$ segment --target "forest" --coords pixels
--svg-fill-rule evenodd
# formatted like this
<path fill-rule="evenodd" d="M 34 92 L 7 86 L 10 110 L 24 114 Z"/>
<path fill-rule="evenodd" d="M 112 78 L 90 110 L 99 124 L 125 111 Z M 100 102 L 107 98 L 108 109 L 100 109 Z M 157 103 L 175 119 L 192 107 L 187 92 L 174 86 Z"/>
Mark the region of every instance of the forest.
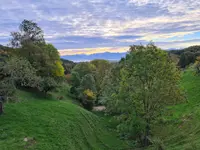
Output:
<path fill-rule="evenodd" d="M 35 22 L 28 20 L 24 20 L 19 26 L 19 31 L 11 32 L 12 37 L 8 46 L 0 45 L 0 100 L 3 107 L 0 111 L 0 149 L 4 150 L 19 149 L 66 149 L 75 150 L 82 149 L 86 150 L 90 149 L 125 150 L 133 149 L 172 150 L 189 149 L 194 150 L 200 148 L 200 132 L 199 108 L 200 62 L 200 46 L 196 45 L 183 49 L 166 51 L 158 47 L 152 42 L 146 45 L 131 45 L 126 56 L 117 62 L 109 62 L 108 60 L 98 59 L 87 62 L 82 62 L 76 63 L 69 60 L 61 59 L 57 50 L 53 45 L 45 41 L 43 30 Z M 99 107 L 105 108 L 99 112 L 94 110 Z"/>

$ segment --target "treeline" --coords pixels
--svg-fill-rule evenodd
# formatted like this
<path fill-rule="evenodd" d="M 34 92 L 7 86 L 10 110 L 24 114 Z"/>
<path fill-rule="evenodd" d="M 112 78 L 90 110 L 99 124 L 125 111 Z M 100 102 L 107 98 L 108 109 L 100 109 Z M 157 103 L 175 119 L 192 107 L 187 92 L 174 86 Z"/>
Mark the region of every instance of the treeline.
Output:
<path fill-rule="evenodd" d="M 200 46 L 196 45 L 197 46 L 192 46 L 184 49 L 178 50 L 173 50 L 169 51 L 169 53 L 174 54 L 179 58 L 178 65 L 182 68 L 184 68 L 189 65 L 195 63 L 195 62 L 198 56 L 199 58 L 200 54 Z"/>
<path fill-rule="evenodd" d="M 15 96 L 15 92 L 17 88 L 31 88 L 44 93 L 47 94 L 47 92 L 59 86 L 59 82 L 63 81 L 64 73 L 64 69 L 57 50 L 52 44 L 47 44 L 45 41 L 43 32 L 41 28 L 37 24 L 33 22 L 28 20 L 24 20 L 19 27 L 19 31 L 11 33 L 12 38 L 10 41 L 10 47 L 0 47 L 1 51 L 0 56 L 1 56 L 0 67 L 0 94 L 4 99 L 11 100 L 16 100 Z"/>

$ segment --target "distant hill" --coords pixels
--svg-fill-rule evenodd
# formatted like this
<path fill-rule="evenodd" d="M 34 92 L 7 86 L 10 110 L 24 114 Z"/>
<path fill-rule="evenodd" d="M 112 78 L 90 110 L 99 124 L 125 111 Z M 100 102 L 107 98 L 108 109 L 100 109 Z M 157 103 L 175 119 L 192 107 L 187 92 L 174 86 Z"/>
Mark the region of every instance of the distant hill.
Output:
<path fill-rule="evenodd" d="M 195 46 L 191 46 L 183 49 L 177 49 L 169 50 L 169 52 L 173 54 L 180 55 L 184 53 L 185 52 L 199 53 L 200 51 L 200 45 L 193 45 Z"/>
<path fill-rule="evenodd" d="M 111 61 L 118 61 L 123 57 L 125 57 L 126 53 L 127 52 L 121 53 L 114 53 L 107 52 L 103 53 L 98 53 L 89 55 L 83 54 L 71 55 L 67 55 L 60 57 L 63 59 L 70 60 L 76 62 L 86 61 L 90 61 L 96 59 L 103 59 Z"/>
<path fill-rule="evenodd" d="M 184 68 L 189 65 L 194 63 L 196 59 L 196 58 L 200 56 L 200 45 L 193 45 L 195 46 L 191 46 L 183 49 L 177 50 L 172 50 L 168 51 L 170 55 L 176 56 L 174 58 L 176 57 L 178 62 L 178 65 L 182 68 Z"/>
<path fill-rule="evenodd" d="M 71 73 L 71 71 L 76 64 L 75 62 L 69 60 L 63 59 L 61 59 L 61 60 L 63 64 L 62 64 L 64 68 L 65 72 L 65 74 L 67 74 Z"/>
<path fill-rule="evenodd" d="M 8 52 L 8 50 L 12 49 L 11 48 L 4 46 L 0 44 L 0 54 L 4 54 Z"/>
<path fill-rule="evenodd" d="M 9 54 L 12 49 L 12 48 L 7 47 L 0 44 L 0 62 L 5 61 L 5 59 L 9 57 Z"/>

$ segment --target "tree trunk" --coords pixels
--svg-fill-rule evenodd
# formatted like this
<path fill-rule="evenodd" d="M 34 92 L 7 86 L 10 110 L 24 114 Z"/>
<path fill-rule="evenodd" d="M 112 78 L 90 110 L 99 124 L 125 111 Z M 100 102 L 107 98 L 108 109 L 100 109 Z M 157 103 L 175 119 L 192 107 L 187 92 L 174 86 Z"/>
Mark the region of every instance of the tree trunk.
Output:
<path fill-rule="evenodd" d="M 0 101 L 0 116 L 3 112 L 3 103 L 4 102 Z"/>
<path fill-rule="evenodd" d="M 150 139 L 149 141 L 150 131 L 150 121 L 148 120 L 146 121 L 147 123 L 145 131 L 145 135 L 144 139 L 145 137 L 144 142 L 144 146 L 146 147 L 150 145 Z"/>

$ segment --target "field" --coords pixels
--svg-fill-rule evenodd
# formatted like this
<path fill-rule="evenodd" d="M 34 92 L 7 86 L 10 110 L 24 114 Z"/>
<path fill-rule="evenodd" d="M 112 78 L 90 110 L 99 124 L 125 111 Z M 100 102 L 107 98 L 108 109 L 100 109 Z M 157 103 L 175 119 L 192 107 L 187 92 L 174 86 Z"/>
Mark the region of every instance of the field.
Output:
<path fill-rule="evenodd" d="M 98 117 L 92 113 L 87 111 L 76 105 L 71 103 L 71 101 L 66 99 L 62 101 L 40 98 L 30 93 L 24 92 L 19 92 L 20 98 L 23 101 L 19 103 L 7 104 L 5 106 L 5 113 L 0 118 L 0 150 L 12 150 L 16 149 L 18 150 L 22 149 L 57 150 L 55 149 L 64 150 L 104 150 L 102 149 L 108 150 L 127 149 L 127 145 L 123 142 L 117 138 L 117 134 L 113 130 L 108 130 L 107 126 L 109 126 L 108 122 L 102 118 Z"/>

